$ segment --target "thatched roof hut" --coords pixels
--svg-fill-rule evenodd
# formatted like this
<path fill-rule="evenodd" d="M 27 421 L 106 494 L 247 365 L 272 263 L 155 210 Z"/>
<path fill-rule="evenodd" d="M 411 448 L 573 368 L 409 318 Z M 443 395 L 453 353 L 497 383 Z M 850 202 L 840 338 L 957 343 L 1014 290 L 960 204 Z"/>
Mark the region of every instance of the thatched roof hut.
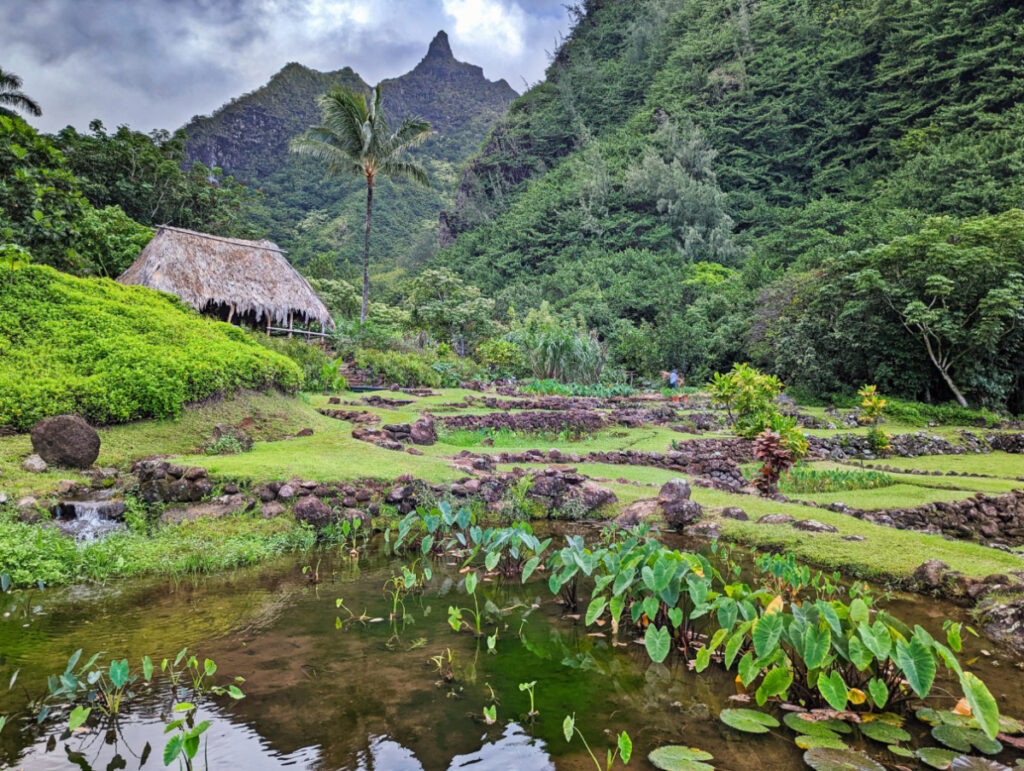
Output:
<path fill-rule="evenodd" d="M 214 236 L 165 225 L 157 228 L 157 233 L 133 263 L 117 280 L 124 284 L 137 284 L 176 295 L 197 310 L 237 323 L 244 321 L 254 326 L 287 326 L 315 322 L 325 329 L 335 327 L 329 311 L 304 278 L 290 264 L 279 247 L 268 241 L 252 241 Z"/>

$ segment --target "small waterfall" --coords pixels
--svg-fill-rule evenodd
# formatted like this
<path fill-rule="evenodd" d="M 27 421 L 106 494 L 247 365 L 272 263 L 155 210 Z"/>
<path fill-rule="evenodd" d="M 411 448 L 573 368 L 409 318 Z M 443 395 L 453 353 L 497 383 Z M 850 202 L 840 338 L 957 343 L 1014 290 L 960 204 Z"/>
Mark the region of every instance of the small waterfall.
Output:
<path fill-rule="evenodd" d="M 112 532 L 127 529 L 122 519 L 126 508 L 123 500 L 113 499 L 113 490 L 103 490 L 76 498 L 63 500 L 57 503 L 52 510 L 57 525 L 63 533 L 81 541 L 92 541 L 104 537 Z"/>

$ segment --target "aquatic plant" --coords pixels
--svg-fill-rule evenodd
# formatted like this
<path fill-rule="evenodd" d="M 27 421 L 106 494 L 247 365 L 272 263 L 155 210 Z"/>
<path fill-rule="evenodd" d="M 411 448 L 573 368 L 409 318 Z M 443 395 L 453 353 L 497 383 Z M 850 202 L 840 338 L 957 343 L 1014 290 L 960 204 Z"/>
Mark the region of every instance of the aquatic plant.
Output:
<path fill-rule="evenodd" d="M 610 771 L 617 758 L 621 758 L 623 765 L 628 765 L 632 752 L 632 742 L 627 732 L 622 731 L 617 738 L 615 750 L 608 749 L 604 771 Z M 574 735 L 578 736 L 594 763 L 598 771 L 602 771 L 602 767 L 583 734 L 575 724 L 575 714 L 571 715 L 566 715 L 563 721 L 563 734 L 567 742 L 571 742 Z"/>
<path fill-rule="evenodd" d="M 530 704 L 530 709 L 527 715 L 531 720 L 540 714 L 535 707 L 535 695 L 536 681 L 520 683 L 519 687 L 520 692 L 526 692 L 529 694 Z"/>
<path fill-rule="evenodd" d="M 468 623 L 463 618 L 463 613 L 470 615 L 473 619 L 476 637 L 480 637 L 482 633 L 482 616 L 476 591 L 478 584 L 478 576 L 476 572 L 468 572 L 465 577 L 465 590 L 474 600 L 474 609 L 449 606 L 448 611 L 448 623 L 456 633 L 461 630 L 464 624 L 470 628 Z"/>
<path fill-rule="evenodd" d="M 196 709 L 195 704 L 184 702 L 175 705 L 173 709 L 175 713 L 189 713 L 182 717 L 174 720 L 166 725 L 164 733 L 175 732 L 166 743 L 163 753 L 164 766 L 168 766 L 176 760 L 181 761 L 187 771 L 192 771 L 193 766 L 192 762 L 198 751 L 201 737 L 210 727 L 209 721 L 202 721 L 197 724 L 193 724 L 191 719 Z"/>

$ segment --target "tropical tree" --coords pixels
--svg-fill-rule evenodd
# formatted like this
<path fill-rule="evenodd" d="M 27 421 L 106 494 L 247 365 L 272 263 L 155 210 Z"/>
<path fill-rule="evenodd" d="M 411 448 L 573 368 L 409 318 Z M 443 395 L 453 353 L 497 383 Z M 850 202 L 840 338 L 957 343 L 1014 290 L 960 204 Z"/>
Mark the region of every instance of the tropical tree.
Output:
<path fill-rule="evenodd" d="M 41 116 L 42 110 L 38 104 L 20 90 L 22 86 L 22 79 L 18 76 L 0 69 L 0 114 L 12 117 L 16 115 L 15 110 L 21 110 L 33 116 Z"/>
<path fill-rule="evenodd" d="M 430 123 L 420 120 L 406 119 L 396 131 L 391 132 L 381 107 L 381 88 L 379 84 L 375 89 L 372 101 L 364 94 L 346 87 L 335 87 L 318 100 L 322 114 L 322 124 L 311 128 L 291 142 L 291 151 L 311 156 L 326 163 L 328 177 L 359 175 L 366 177 L 367 188 L 363 262 L 361 322 L 366 322 L 368 310 L 368 267 L 374 185 L 378 175 L 399 179 L 407 179 L 428 186 L 427 174 L 421 166 L 406 158 L 406 152 L 430 134 Z"/>
<path fill-rule="evenodd" d="M 921 346 L 960 406 L 968 406 L 961 383 L 977 373 L 971 370 L 991 367 L 999 356 L 1001 340 L 1024 324 L 1024 210 L 1015 209 L 993 216 L 983 216 L 960 221 L 947 216 L 928 220 L 918 233 L 895 239 L 889 243 L 845 257 L 845 266 L 856 289 L 856 296 L 846 304 L 849 311 L 871 314 L 881 299 L 883 312 L 888 311 Z"/>

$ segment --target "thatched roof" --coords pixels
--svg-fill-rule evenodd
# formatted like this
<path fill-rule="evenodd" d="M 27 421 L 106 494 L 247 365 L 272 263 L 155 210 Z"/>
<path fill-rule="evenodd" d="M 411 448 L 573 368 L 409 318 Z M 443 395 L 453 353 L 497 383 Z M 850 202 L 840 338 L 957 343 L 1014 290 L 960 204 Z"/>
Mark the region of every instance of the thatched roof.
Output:
<path fill-rule="evenodd" d="M 234 319 L 248 318 L 255 323 L 266 324 L 268 319 L 276 326 L 287 326 L 291 313 L 296 324 L 316 322 L 325 328 L 333 328 L 334 324 L 327 308 L 307 282 L 290 264 L 279 247 L 268 241 L 253 241 L 213 236 L 170 226 L 159 226 L 156 234 L 134 262 L 117 280 L 121 283 L 142 285 L 179 296 L 183 301 L 200 311 L 219 311 L 222 315 L 230 308 L 234 308 Z"/>

